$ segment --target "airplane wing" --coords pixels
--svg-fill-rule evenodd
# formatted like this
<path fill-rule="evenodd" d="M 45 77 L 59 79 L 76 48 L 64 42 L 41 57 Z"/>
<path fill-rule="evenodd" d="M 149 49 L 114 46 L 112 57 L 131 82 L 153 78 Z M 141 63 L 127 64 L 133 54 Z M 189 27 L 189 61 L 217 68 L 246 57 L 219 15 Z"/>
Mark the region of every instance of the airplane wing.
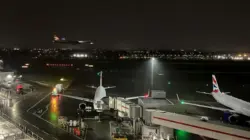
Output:
<path fill-rule="evenodd" d="M 116 88 L 116 86 L 107 86 L 109 87 L 104 87 L 105 89 Z"/>
<path fill-rule="evenodd" d="M 127 100 L 137 99 L 141 97 L 146 97 L 144 96 L 133 96 L 135 97 L 130 97 L 124 98 Z"/>
<path fill-rule="evenodd" d="M 205 108 L 211 109 L 215 110 L 226 111 L 234 113 L 238 113 L 234 110 L 230 110 L 232 109 L 218 107 L 210 106 L 203 105 L 199 104 L 191 103 L 183 101 L 180 100 L 178 94 L 176 94 L 177 96 L 178 101 L 182 104 L 185 105 L 185 104 L 188 105 L 200 107 Z"/>
<path fill-rule="evenodd" d="M 198 93 L 211 95 L 212 94 L 207 92 L 195 91 Z"/>
<path fill-rule="evenodd" d="M 66 97 L 79 100 L 88 102 L 92 102 L 93 104 L 93 100 L 91 99 L 81 97 L 68 95 L 63 94 L 59 94 L 61 95 L 65 97 Z"/>
<path fill-rule="evenodd" d="M 97 89 L 95 88 L 98 88 L 92 85 L 92 86 L 87 85 L 86 87 Z"/>
<path fill-rule="evenodd" d="M 198 93 L 210 95 L 213 95 L 211 93 L 199 91 L 195 91 Z M 225 94 L 230 94 L 230 92 L 221 92 Z"/>
<path fill-rule="evenodd" d="M 190 103 L 182 101 L 181 105 L 182 104 L 184 104 L 194 106 L 205 108 L 207 108 L 215 110 L 226 111 L 234 113 L 236 113 L 236 111 L 234 110 L 229 109 L 225 108 L 216 107 L 212 106 L 200 105 L 201 104 Z"/>

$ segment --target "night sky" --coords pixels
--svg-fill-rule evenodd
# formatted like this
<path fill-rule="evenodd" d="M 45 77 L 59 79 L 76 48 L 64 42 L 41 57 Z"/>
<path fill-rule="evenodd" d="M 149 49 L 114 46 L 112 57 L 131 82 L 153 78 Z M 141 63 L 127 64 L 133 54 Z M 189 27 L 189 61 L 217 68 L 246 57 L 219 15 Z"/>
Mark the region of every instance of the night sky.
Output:
<path fill-rule="evenodd" d="M 209 0 L 192 1 L 187 0 L 179 1 L 172 1 L 167 0 L 159 2 L 155 1 L 149 1 L 145 2 L 141 1 L 116 0 L 112 1 L 106 0 L 71 0 L 65 1 L 49 0 L 40 2 L 36 1 L 8 0 L 10 1 L 1 1 L 0 8 L 0 47 L 12 47 L 15 45 L 32 48 L 39 47 L 53 47 L 52 40 L 52 36 L 54 32 L 61 36 L 71 39 L 87 40 L 90 39 L 97 42 L 90 47 L 103 48 L 116 48 L 114 49 L 137 48 L 186 49 L 227 50 L 250 50 L 250 13 L 250 2 L 237 0 L 233 1 L 228 0 L 224 1 L 220 0 L 215 1 Z M 82 46 L 86 48 L 91 46 Z"/>

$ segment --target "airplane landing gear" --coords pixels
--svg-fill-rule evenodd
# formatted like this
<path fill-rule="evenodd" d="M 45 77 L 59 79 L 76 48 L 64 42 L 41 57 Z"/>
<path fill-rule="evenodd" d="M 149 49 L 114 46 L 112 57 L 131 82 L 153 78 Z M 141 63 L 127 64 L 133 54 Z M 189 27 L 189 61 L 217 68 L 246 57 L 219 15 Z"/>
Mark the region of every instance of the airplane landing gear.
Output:
<path fill-rule="evenodd" d="M 99 118 L 98 122 L 101 122 L 101 117 L 100 119 L 101 114 L 100 116 L 101 112 L 99 112 Z"/>

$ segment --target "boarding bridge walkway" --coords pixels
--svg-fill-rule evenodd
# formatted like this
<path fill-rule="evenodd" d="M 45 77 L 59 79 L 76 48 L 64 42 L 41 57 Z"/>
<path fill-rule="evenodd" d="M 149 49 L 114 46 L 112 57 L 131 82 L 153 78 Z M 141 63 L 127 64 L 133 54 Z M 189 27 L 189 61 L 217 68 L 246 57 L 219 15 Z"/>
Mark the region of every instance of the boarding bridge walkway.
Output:
<path fill-rule="evenodd" d="M 250 140 L 250 129 L 237 126 L 238 127 L 234 126 L 220 122 L 221 121 L 211 121 L 205 122 L 201 121 L 199 117 L 194 117 L 186 115 L 183 115 L 175 113 L 158 110 L 152 109 L 146 109 L 146 111 L 151 117 L 151 123 L 157 125 L 165 126 L 170 128 L 183 130 L 191 133 L 208 137 L 216 139 L 225 140 Z"/>

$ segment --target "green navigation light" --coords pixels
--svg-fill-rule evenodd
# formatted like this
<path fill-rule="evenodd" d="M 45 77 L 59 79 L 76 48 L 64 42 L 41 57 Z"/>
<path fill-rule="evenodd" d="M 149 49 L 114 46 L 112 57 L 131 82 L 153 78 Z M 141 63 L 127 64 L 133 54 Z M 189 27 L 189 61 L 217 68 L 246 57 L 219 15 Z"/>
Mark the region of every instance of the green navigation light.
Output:
<path fill-rule="evenodd" d="M 190 133 L 187 132 L 182 130 L 175 130 L 175 134 L 178 140 L 191 140 L 191 136 Z"/>

